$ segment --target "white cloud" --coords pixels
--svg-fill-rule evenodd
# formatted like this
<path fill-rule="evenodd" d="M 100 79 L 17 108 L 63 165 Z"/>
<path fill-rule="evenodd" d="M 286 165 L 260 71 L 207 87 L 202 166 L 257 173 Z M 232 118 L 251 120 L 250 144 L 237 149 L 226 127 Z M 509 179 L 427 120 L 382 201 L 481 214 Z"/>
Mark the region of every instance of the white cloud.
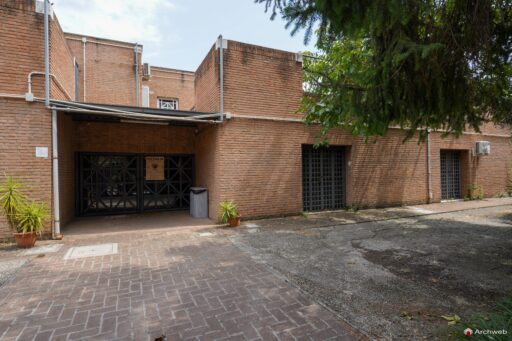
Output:
<path fill-rule="evenodd" d="M 161 25 L 166 25 L 160 21 L 176 10 L 176 6 L 173 2 L 166 0 L 133 0 L 129 1 L 123 0 L 53 0 L 55 12 L 64 30 L 70 32 L 125 41 L 147 44 L 158 43 L 163 40 Z"/>

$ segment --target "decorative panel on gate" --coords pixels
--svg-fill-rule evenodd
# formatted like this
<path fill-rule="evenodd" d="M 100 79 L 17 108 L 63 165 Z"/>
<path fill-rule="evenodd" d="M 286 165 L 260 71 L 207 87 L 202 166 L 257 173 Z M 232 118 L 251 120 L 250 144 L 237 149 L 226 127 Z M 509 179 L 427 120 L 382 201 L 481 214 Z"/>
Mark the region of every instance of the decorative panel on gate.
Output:
<path fill-rule="evenodd" d="M 189 191 L 194 184 L 194 155 L 158 155 L 124 154 L 81 153 L 77 157 L 77 215 L 94 215 L 138 212 L 156 210 L 173 210 L 188 209 L 190 205 Z"/>

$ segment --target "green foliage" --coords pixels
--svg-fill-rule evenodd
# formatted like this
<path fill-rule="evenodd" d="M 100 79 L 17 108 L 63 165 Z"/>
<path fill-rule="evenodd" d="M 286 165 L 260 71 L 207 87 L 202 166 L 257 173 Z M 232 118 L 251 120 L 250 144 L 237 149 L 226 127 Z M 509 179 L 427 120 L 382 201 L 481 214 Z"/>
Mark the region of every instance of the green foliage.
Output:
<path fill-rule="evenodd" d="M 506 198 L 512 196 L 507 192 L 500 192 L 496 194 L 495 197 L 500 198 Z"/>
<path fill-rule="evenodd" d="M 17 216 L 17 232 L 22 233 L 40 232 L 44 227 L 45 222 L 49 219 L 49 212 L 44 204 L 45 203 L 38 203 L 32 202 L 25 205 L 18 211 Z"/>
<path fill-rule="evenodd" d="M 456 315 L 450 316 L 452 315 L 443 315 L 441 316 L 444 320 L 448 321 L 448 325 L 454 325 L 460 322 L 461 320 L 459 316 L 455 314 Z"/>
<path fill-rule="evenodd" d="M 232 201 L 225 200 L 220 203 L 220 207 L 221 213 L 220 211 L 219 221 L 224 224 L 228 222 L 230 220 L 238 217 L 238 209 L 236 204 Z"/>
<path fill-rule="evenodd" d="M 466 199 L 469 200 L 480 200 L 484 198 L 484 195 L 483 186 L 475 183 L 468 185 L 468 191 Z"/>
<path fill-rule="evenodd" d="M 450 340 L 468 340 L 468 337 L 464 336 L 463 330 L 469 327 L 474 331 L 477 330 L 508 330 L 508 334 L 504 335 L 490 335 L 474 334 L 469 338 L 473 341 L 501 341 L 510 340 L 510 335 L 512 323 L 512 297 L 507 297 L 498 303 L 493 311 L 489 314 L 483 314 L 475 316 L 468 321 L 459 322 L 456 326 L 453 326 L 450 332 Z"/>
<path fill-rule="evenodd" d="M 347 205 L 345 208 L 346 210 L 350 212 L 357 213 L 359 210 L 359 206 L 355 205 Z"/>
<path fill-rule="evenodd" d="M 359 1 L 339 0 L 254 0 L 266 4 L 266 10 L 272 11 L 272 17 L 280 13 L 294 33 L 305 28 L 305 39 L 309 40 L 316 26 L 317 44 L 320 54 L 314 58 L 305 58 L 304 67 L 309 94 L 304 97 L 300 110 L 306 114 L 306 123 L 319 122 L 322 127 L 322 138 L 331 129 L 338 127 L 349 129 L 353 134 L 366 137 L 384 135 L 391 125 L 405 129 L 409 138 L 418 132 L 420 138 L 426 138 L 426 128 L 458 135 L 469 128 L 479 131 L 480 126 L 487 121 L 503 124 L 512 124 L 512 0 L 446 0 L 442 1 L 422 0 L 363 0 Z"/>
<path fill-rule="evenodd" d="M 10 176 L 6 176 L 4 181 L 0 183 L 0 206 L 4 215 L 6 216 L 8 223 L 13 230 L 17 229 L 16 228 L 18 212 L 22 209 L 26 201 L 25 197 L 21 191 L 23 187 L 23 182 Z"/>

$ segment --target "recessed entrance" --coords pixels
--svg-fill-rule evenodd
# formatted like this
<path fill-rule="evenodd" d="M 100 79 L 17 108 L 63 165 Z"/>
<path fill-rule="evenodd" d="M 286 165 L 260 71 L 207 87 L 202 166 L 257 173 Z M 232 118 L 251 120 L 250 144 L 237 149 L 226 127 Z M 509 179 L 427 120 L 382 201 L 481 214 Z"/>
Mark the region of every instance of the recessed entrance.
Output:
<path fill-rule="evenodd" d="M 462 197 L 461 192 L 461 152 L 456 150 L 441 150 L 440 153 L 441 181 L 441 188 L 442 200 L 459 199 Z"/>
<path fill-rule="evenodd" d="M 164 210 L 184 210 L 190 207 L 189 195 L 190 189 L 194 184 L 194 155 L 169 155 L 82 153 L 77 153 L 77 211 L 79 216 L 112 214 Z"/>
<path fill-rule="evenodd" d="M 310 145 L 304 145 L 302 148 L 302 165 L 303 169 L 302 173 L 303 181 L 303 207 L 305 211 L 313 211 L 344 208 L 345 204 L 345 148 L 332 146 L 328 148 L 314 148 Z"/>

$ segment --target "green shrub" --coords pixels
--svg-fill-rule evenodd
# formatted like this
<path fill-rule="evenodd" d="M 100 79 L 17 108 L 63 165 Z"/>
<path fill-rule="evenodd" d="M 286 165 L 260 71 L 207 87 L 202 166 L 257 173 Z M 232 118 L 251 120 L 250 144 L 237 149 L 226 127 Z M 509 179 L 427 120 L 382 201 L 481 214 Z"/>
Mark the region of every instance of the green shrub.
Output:
<path fill-rule="evenodd" d="M 236 204 L 232 201 L 225 200 L 220 203 L 220 212 L 219 221 L 224 224 L 228 222 L 230 220 L 238 217 L 238 209 Z"/>
<path fill-rule="evenodd" d="M 511 339 L 512 313 L 512 297 L 509 296 L 498 303 L 492 312 L 488 314 L 482 314 L 475 316 L 467 321 L 463 321 L 454 326 L 450 330 L 450 340 L 455 340 L 488 341 L 505 341 Z M 477 330 L 489 330 L 500 331 L 505 329 L 509 332 L 505 335 L 477 334 L 474 332 Z M 473 330 L 473 335 L 469 338 L 464 335 L 464 331 L 467 327 Z"/>
<path fill-rule="evenodd" d="M 468 187 L 468 193 L 466 199 L 469 200 L 480 200 L 484 198 L 483 186 L 482 188 L 482 186 L 475 183 L 476 184 L 469 184 Z"/>

